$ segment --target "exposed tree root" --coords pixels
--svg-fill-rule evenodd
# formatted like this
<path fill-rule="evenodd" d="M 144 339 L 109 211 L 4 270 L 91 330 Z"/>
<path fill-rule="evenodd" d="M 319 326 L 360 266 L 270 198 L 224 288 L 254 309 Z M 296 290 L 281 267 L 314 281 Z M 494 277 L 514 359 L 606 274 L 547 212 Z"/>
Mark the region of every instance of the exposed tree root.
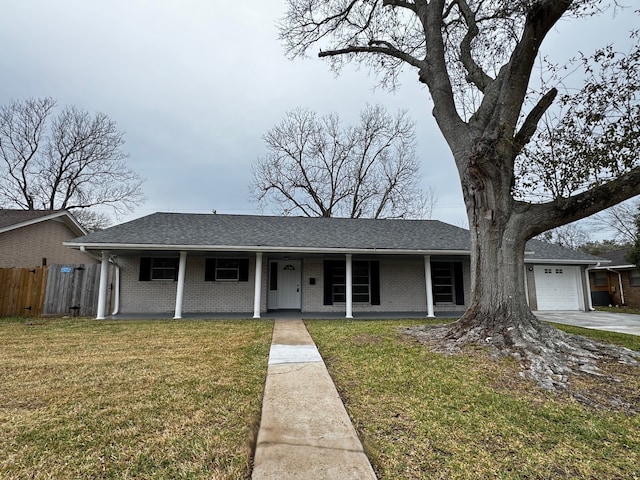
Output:
<path fill-rule="evenodd" d="M 581 336 L 568 334 L 540 321 L 532 313 L 525 314 L 524 320 L 520 315 L 517 321 L 504 321 L 504 317 L 499 321 L 479 321 L 479 316 L 468 313 L 456 323 L 443 325 L 428 325 L 408 328 L 404 331 L 437 352 L 449 354 L 460 354 L 466 346 L 484 346 L 494 357 L 503 357 L 510 356 L 518 360 L 521 367 L 521 377 L 533 379 L 541 387 L 547 390 L 567 392 L 582 403 L 592 406 L 600 402 L 589 399 L 583 394 L 572 390 L 570 382 L 573 376 L 583 374 L 600 377 L 605 377 L 599 366 L 611 360 L 623 365 L 640 366 L 640 353 L 619 346 L 604 344 Z M 608 375 L 607 380 L 617 382 L 617 378 Z"/>

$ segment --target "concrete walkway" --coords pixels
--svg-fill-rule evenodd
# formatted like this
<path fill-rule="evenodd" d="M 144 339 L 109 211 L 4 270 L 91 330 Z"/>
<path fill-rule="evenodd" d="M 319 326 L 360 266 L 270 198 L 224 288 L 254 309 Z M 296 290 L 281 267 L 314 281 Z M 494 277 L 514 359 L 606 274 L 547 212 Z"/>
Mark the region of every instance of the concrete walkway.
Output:
<path fill-rule="evenodd" d="M 541 320 L 586 328 L 637 335 L 640 335 L 640 315 L 597 311 L 587 312 L 563 311 L 556 311 L 552 312 L 548 311 L 537 311 L 533 313 Z"/>
<path fill-rule="evenodd" d="M 275 320 L 262 408 L 262 415 L 254 460 L 252 480 L 323 479 L 356 479 L 360 480 L 377 479 L 323 361 L 303 322 L 299 320 Z"/>

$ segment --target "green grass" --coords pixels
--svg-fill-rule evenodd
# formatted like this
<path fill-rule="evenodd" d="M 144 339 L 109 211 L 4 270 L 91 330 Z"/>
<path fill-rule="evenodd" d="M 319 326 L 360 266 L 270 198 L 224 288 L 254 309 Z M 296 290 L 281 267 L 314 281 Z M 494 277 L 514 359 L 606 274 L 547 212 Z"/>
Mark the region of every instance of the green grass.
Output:
<path fill-rule="evenodd" d="M 594 329 L 590 329 L 568 325 L 552 323 L 553 326 L 568 333 L 580 335 L 607 343 L 619 345 L 633 350 L 640 351 L 640 336 Z"/>
<path fill-rule="evenodd" d="M 599 479 L 640 478 L 640 417 L 614 408 L 597 410 L 585 407 L 568 395 L 560 396 L 544 392 L 518 376 L 518 367 L 513 360 L 492 360 L 481 350 L 470 350 L 463 356 L 447 356 L 434 353 L 401 334 L 400 328 L 425 321 L 308 321 L 307 325 L 323 356 L 380 479 L 513 479 L 574 478 Z M 636 370 L 626 376 L 626 398 L 634 398 L 638 409 L 640 382 Z M 633 337 L 623 335 L 619 340 L 631 347 L 637 346 Z M 604 381 L 600 388 L 619 388 Z"/>
<path fill-rule="evenodd" d="M 0 375 L 0 478 L 13 479 L 125 479 L 129 478 L 144 479 L 244 479 L 249 475 L 253 443 L 260 416 L 262 391 L 266 372 L 272 325 L 270 321 L 111 321 L 44 319 L 0 319 L 0 342 L 2 354 Z"/>
<path fill-rule="evenodd" d="M 640 314 L 640 308 L 634 307 L 608 307 L 600 306 L 595 308 L 597 309 L 595 310 L 599 311 L 615 313 L 639 314 Z"/>
<path fill-rule="evenodd" d="M 249 476 L 252 448 L 258 422 L 272 326 L 272 321 L 113 321 L 42 319 L 0 319 L 0 478 L 15 479 L 128 479 L 243 479 Z M 459 356 L 436 355 L 402 334 L 399 327 L 426 323 L 422 321 L 307 321 L 308 328 L 319 347 L 380 479 L 498 478 L 511 479 L 565 478 L 640 478 L 640 417 L 618 408 L 589 409 L 569 397 L 548 394 L 518 377 L 518 366 L 511 360 L 492 361 L 480 348 Z M 598 390 L 640 407 L 640 379 L 637 371 L 613 365 L 612 370 L 623 382 L 580 380 L 577 384 L 586 391 Z M 561 325 L 562 329 L 640 350 L 640 337 Z"/>

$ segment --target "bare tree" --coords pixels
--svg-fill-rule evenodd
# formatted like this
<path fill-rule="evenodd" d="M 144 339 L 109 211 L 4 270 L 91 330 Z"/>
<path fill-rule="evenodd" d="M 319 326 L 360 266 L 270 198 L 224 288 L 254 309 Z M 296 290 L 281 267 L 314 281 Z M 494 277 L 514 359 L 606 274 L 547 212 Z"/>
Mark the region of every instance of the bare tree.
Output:
<path fill-rule="evenodd" d="M 410 67 L 427 88 L 433 103 L 433 115 L 452 152 L 459 173 L 470 226 L 472 299 L 462 319 L 439 332 L 448 349 L 478 342 L 521 359 L 531 375 L 547 388 L 564 387 L 571 369 L 593 369 L 593 345 L 567 336 L 536 319 L 528 307 L 524 287 L 524 253 L 526 241 L 545 231 L 592 215 L 640 193 L 640 168 L 638 158 L 638 89 L 640 73 L 637 47 L 625 58 L 603 49 L 588 60 L 606 75 L 602 84 L 588 81 L 576 95 L 561 99 L 577 121 L 572 124 L 570 116 L 559 119 L 558 127 L 567 133 L 562 163 L 572 160 L 579 178 L 589 178 L 570 191 L 535 202 L 518 195 L 516 162 L 538 130 L 538 124 L 556 100 L 558 89 L 554 86 L 537 93 L 529 87 L 532 71 L 546 35 L 561 18 L 593 15 L 601 11 L 601 0 L 289 0 L 287 14 L 282 20 L 280 34 L 290 57 L 304 56 L 314 45 L 337 72 L 345 62 L 358 62 L 377 74 L 382 85 L 395 89 L 401 68 Z M 627 91 L 629 117 L 616 116 L 617 106 L 607 105 L 607 96 L 616 82 Z M 585 126 L 577 137 L 589 140 L 585 145 L 569 141 L 572 128 Z M 617 152 L 622 155 L 618 161 L 608 163 Z M 599 134 L 587 137 L 589 129 Z"/>
<path fill-rule="evenodd" d="M 405 112 L 401 112 L 394 118 L 380 106 L 370 106 L 361 112 L 359 125 L 343 127 L 337 113 L 321 117 L 307 109 L 298 109 L 287 113 L 283 121 L 272 129 L 263 137 L 267 147 L 267 155 L 254 163 L 252 171 L 253 180 L 250 188 L 254 199 L 264 206 L 270 204 L 276 205 L 279 213 L 287 215 L 295 213 L 310 217 L 391 218 L 429 218 L 435 201 L 433 191 L 423 191 L 419 185 L 419 167 L 415 151 L 414 125 Z"/>
<path fill-rule="evenodd" d="M 640 210 L 640 200 L 634 200 L 621 203 L 601 212 L 589 219 L 593 226 L 600 229 L 604 228 L 613 232 L 614 236 L 613 240 L 620 245 L 627 245 L 635 243 L 639 236 L 638 228 L 636 223 L 636 219 Z"/>
<path fill-rule="evenodd" d="M 556 244 L 569 249 L 578 250 L 590 241 L 589 235 L 585 229 L 582 226 L 575 223 L 571 223 L 547 231 L 537 236 L 538 239 L 548 242 Z"/>
<path fill-rule="evenodd" d="M 141 188 L 142 179 L 126 166 L 125 160 L 123 132 L 119 131 L 114 121 L 102 113 L 90 114 L 70 105 L 55 116 L 56 103 L 51 97 L 12 102 L 0 108 L 0 206 L 26 209 L 60 209 L 77 210 L 100 206 L 110 206 L 117 214 L 130 211 L 144 200 Z"/>
<path fill-rule="evenodd" d="M 634 222 L 636 235 L 635 239 L 627 256 L 627 260 L 636 265 L 640 270 L 640 202 L 636 206 L 636 210 L 634 218 Z"/>

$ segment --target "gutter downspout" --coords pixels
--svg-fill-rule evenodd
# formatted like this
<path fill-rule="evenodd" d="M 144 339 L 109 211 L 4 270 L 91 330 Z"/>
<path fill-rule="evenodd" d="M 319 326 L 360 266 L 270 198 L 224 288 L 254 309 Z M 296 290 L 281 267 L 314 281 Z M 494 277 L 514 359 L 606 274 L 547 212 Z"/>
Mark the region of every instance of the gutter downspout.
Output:
<path fill-rule="evenodd" d="M 592 294 L 590 283 L 590 270 L 600 266 L 601 262 L 597 262 L 597 264 L 593 267 L 587 267 L 585 270 L 586 283 L 587 291 L 587 298 L 588 310 L 591 311 L 595 311 L 595 308 L 593 307 Z"/>
<path fill-rule="evenodd" d="M 120 302 L 120 267 L 115 263 L 115 275 L 114 284 L 113 299 L 114 307 L 112 312 L 112 316 L 116 316 L 119 312 Z"/>

